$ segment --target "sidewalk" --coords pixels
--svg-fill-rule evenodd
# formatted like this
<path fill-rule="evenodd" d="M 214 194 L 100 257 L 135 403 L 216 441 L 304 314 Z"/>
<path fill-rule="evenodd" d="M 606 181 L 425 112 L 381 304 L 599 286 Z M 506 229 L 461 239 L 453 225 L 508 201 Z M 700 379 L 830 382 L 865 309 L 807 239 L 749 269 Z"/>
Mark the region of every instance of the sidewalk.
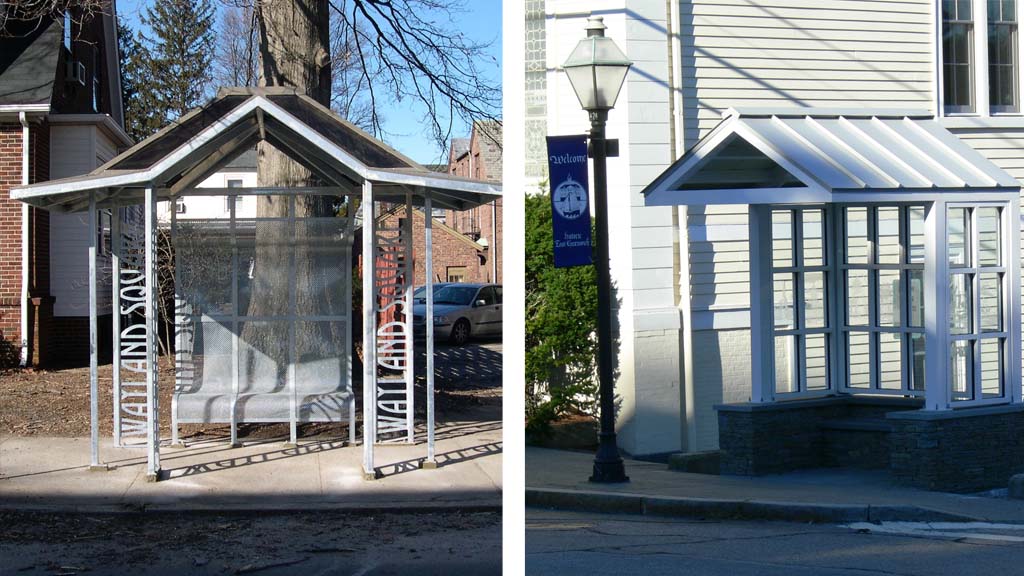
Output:
<path fill-rule="evenodd" d="M 230 448 L 222 441 L 203 441 L 181 448 L 161 447 L 161 461 L 164 480 L 154 483 L 145 482 L 145 451 L 137 448 L 114 448 L 108 438 L 101 443 L 101 461 L 113 467 L 110 471 L 88 472 L 89 446 L 87 438 L 7 437 L 0 439 L 0 509 L 76 510 L 80 511 L 197 510 L 336 510 L 373 511 L 393 509 L 501 509 L 502 432 L 500 422 L 457 422 L 438 427 L 436 438 L 437 470 L 419 469 L 419 462 L 425 457 L 426 443 L 377 445 L 374 460 L 381 478 L 373 481 L 362 480 L 362 446 L 347 446 L 341 441 L 307 441 L 289 449 L 277 441 L 249 443 L 240 448 Z"/>
<path fill-rule="evenodd" d="M 528 447 L 526 451 L 526 506 L 589 511 L 696 517 L 747 518 L 818 522 L 889 521 L 979 521 L 1024 524 L 1024 501 L 923 491 L 891 484 L 886 471 L 862 471 L 826 469 L 758 477 L 720 476 L 669 471 L 665 464 L 627 460 L 625 466 L 630 482 L 623 484 L 593 484 L 588 482 L 593 460 L 593 454 Z"/>

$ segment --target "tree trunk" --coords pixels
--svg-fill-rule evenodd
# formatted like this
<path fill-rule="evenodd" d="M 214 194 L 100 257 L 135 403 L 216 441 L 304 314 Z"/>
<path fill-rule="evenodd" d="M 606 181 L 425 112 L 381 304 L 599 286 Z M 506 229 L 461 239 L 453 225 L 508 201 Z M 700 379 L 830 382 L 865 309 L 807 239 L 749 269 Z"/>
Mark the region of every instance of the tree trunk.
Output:
<path fill-rule="evenodd" d="M 258 222 L 256 230 L 252 286 L 248 310 L 249 316 L 316 315 L 344 315 L 341 289 L 349 288 L 336 281 L 346 263 L 331 247 L 337 247 L 338 238 L 318 233 L 314 223 L 302 222 L 293 228 L 269 222 Z M 260 40 L 261 74 L 260 85 L 292 87 L 329 107 L 331 79 L 329 48 L 329 14 L 327 0 L 261 0 L 256 6 Z M 258 185 L 266 187 L 298 187 L 319 185 L 319 180 L 306 169 L 266 142 L 260 142 L 257 163 Z M 296 361 L 337 357 L 345 335 L 337 323 L 317 322 L 295 322 Z M 285 382 L 289 345 L 288 329 L 292 322 L 269 322 L 258 328 L 247 325 L 242 329 L 242 339 L 265 356 L 276 360 L 278 388 Z M 300 196 L 295 198 L 295 218 L 335 217 L 338 198 L 323 196 Z M 281 196 L 258 196 L 257 218 L 288 217 L 289 199 Z M 289 282 L 294 282 L 295 310 L 291 309 Z M 295 259 L 293 269 L 290 260 L 293 254 Z"/>

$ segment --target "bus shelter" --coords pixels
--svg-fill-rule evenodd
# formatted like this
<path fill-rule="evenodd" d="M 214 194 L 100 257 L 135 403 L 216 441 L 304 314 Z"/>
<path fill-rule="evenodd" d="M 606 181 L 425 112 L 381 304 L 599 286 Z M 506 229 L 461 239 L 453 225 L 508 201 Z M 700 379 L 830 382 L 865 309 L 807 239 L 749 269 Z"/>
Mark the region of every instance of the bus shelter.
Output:
<path fill-rule="evenodd" d="M 113 316 L 114 394 L 114 445 L 146 445 L 148 479 L 160 478 L 159 385 L 157 357 L 159 272 L 172 270 L 175 360 L 171 442 L 177 442 L 179 423 L 228 423 L 233 444 L 239 422 L 286 422 L 293 444 L 301 422 L 347 422 L 351 442 L 355 442 L 357 403 L 362 407 L 363 476 L 375 478 L 374 445 L 381 442 L 416 442 L 414 410 L 413 252 L 413 208 L 466 210 L 500 197 L 500 186 L 429 171 L 349 123 L 304 94 L 285 88 L 231 88 L 87 175 L 12 189 L 12 198 L 52 211 L 87 212 L 91 228 L 99 231 L 98 217 L 109 213 Z M 311 172 L 317 185 L 240 188 L 201 188 L 197 185 L 242 153 L 260 144 L 274 147 Z M 91 425 L 91 464 L 100 469 L 98 429 L 97 329 L 99 246 L 104 234 L 92 234 L 89 246 Z M 228 218 L 193 218 L 170 209 L 170 256 L 158 249 L 157 203 L 194 195 L 225 196 Z M 427 407 L 425 468 L 434 465 L 433 323 L 425 323 Z M 361 323 L 352 308 L 355 230 L 362 229 Z M 424 237 L 427 317 L 433 314 L 431 218 L 426 218 Z M 353 338 L 363 342 L 362 399 L 353 395 Z M 378 225 L 377 214 L 397 207 L 407 215 L 396 227 Z M 254 218 L 236 213 L 237 198 L 252 196 L 259 207 Z M 353 334 L 353 326 L 362 324 L 362 334 Z"/>

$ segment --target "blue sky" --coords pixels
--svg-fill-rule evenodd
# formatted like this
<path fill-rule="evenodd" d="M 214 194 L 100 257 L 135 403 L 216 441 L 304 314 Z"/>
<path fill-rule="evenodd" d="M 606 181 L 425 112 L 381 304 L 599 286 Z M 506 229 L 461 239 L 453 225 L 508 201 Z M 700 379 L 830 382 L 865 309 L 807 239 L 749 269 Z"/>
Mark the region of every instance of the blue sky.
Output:
<path fill-rule="evenodd" d="M 388 144 L 420 163 L 444 162 L 447 158 L 447 148 L 441 149 L 432 140 L 423 121 L 427 111 L 424 107 L 410 100 L 399 103 L 387 103 L 382 106 L 381 113 L 385 119 L 384 130 L 389 133 L 385 138 Z M 501 82 L 501 0 L 465 0 L 465 11 L 454 15 L 451 27 L 462 30 L 467 37 L 478 42 L 493 42 L 486 55 L 498 62 L 496 66 L 482 63 L 479 68 L 497 83 Z M 118 16 L 136 29 L 140 26 L 140 14 L 152 0 L 122 0 L 117 3 Z M 470 126 L 457 121 L 453 136 L 458 137 L 469 136 Z"/>

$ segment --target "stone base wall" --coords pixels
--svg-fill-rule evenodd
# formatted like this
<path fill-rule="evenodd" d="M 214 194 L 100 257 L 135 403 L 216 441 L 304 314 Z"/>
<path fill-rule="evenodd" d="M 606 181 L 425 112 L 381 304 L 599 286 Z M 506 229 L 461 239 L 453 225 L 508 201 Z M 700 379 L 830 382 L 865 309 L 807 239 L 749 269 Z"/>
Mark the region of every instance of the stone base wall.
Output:
<path fill-rule="evenodd" d="M 899 398 L 870 398 L 850 396 L 837 396 L 818 399 L 759 404 L 747 403 L 715 406 L 719 417 L 719 446 L 721 454 L 721 474 L 760 475 L 837 465 L 837 459 L 828 455 L 825 422 L 854 418 L 867 418 L 882 419 L 888 413 L 901 410 L 914 410 L 920 407 L 921 401 Z"/>
<path fill-rule="evenodd" d="M 894 479 L 900 483 L 925 489 L 956 492 L 974 492 L 999 487 L 1006 487 L 1011 476 L 1018 473 L 1024 473 L 1024 405 L 929 412 L 919 411 L 888 415 L 894 427 L 889 439 L 891 456 L 890 469 Z"/>

